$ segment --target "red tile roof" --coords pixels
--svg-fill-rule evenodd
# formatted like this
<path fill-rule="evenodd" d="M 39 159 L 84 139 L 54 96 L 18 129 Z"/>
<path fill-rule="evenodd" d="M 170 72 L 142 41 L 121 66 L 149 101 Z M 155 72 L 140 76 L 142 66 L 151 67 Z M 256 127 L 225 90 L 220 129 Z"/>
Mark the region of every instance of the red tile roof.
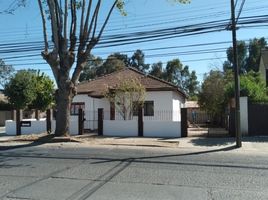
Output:
<path fill-rule="evenodd" d="M 95 79 L 90 81 L 85 81 L 78 84 L 77 89 L 78 94 L 88 94 L 89 96 L 96 97 L 103 97 L 103 95 L 108 87 L 112 88 L 116 86 L 120 81 L 128 79 L 138 79 L 148 92 L 149 91 L 173 91 L 177 92 L 184 97 L 186 97 L 185 93 L 179 88 L 175 85 L 163 80 L 150 75 L 147 75 L 133 68 L 125 68 L 123 69 L 106 75 Z"/>

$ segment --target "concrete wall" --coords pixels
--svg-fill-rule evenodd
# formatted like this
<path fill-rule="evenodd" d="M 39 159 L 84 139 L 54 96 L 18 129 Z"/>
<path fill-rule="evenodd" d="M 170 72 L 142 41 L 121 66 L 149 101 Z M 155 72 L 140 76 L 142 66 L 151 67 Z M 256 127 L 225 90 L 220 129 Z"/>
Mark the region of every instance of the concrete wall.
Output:
<path fill-rule="evenodd" d="M 125 120 L 127 121 L 121 120 L 104 120 L 103 125 L 103 135 L 108 136 L 112 136 L 129 137 L 133 137 L 138 136 L 138 124 L 137 120 Z"/>
<path fill-rule="evenodd" d="M 173 110 L 173 114 L 172 121 L 181 121 L 181 108 L 183 108 L 185 103 L 185 99 L 180 95 L 176 92 L 172 92 L 172 98 Z"/>
<path fill-rule="evenodd" d="M 240 115 L 241 131 L 242 135 L 248 135 L 248 97 L 240 97 Z"/>
<path fill-rule="evenodd" d="M 160 137 L 164 138 L 177 137 L 181 137 L 181 126 L 180 122 L 166 121 L 144 121 L 144 137 Z M 135 120 L 125 120 L 127 121 L 121 120 L 113 120 L 115 121 L 109 120 L 104 120 L 103 135 L 108 136 L 132 137 L 134 137 L 138 136 L 138 122 Z"/>
<path fill-rule="evenodd" d="M 181 124 L 180 122 L 168 121 L 144 121 L 144 137 L 161 137 L 165 138 L 176 137 L 181 137 Z"/>
<path fill-rule="evenodd" d="M 39 120 L 33 119 L 23 119 L 23 121 L 31 121 L 31 126 L 29 127 L 21 127 L 22 135 L 33 134 L 37 134 L 46 132 L 46 118 L 45 120 L 44 118 Z M 6 120 L 5 124 L 6 128 L 6 134 L 9 135 L 16 135 L 16 122 L 11 120 Z M 78 117 L 76 116 L 72 116 L 70 122 L 70 126 L 69 131 L 71 135 L 77 135 L 78 133 Z M 55 131 L 55 120 L 53 120 L 52 123 L 52 131 Z"/>

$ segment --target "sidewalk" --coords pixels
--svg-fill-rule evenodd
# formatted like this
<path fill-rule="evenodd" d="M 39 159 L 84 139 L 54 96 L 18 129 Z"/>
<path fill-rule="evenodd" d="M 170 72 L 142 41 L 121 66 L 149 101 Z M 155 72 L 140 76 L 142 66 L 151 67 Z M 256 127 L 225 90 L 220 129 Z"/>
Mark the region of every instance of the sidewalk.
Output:
<path fill-rule="evenodd" d="M 21 143 L 39 143 L 43 144 L 50 143 L 71 143 L 75 142 L 84 146 L 105 146 L 138 147 L 152 147 L 171 148 L 175 149 L 181 148 L 185 148 L 191 150 L 200 150 L 233 149 L 235 146 L 235 138 L 227 137 L 212 138 L 204 137 L 171 138 L 167 139 L 163 138 L 155 138 L 133 137 L 111 137 L 97 136 L 94 134 L 86 134 L 81 136 L 77 136 L 53 138 L 52 135 L 40 134 L 42 135 L 34 135 L 12 136 L 6 136 L 0 133 L 0 145 L 4 146 L 9 145 L 17 145 Z M 242 146 L 243 147 L 238 150 L 243 151 L 256 151 L 266 153 L 268 153 L 268 137 L 245 137 L 241 140 L 243 141 Z"/>

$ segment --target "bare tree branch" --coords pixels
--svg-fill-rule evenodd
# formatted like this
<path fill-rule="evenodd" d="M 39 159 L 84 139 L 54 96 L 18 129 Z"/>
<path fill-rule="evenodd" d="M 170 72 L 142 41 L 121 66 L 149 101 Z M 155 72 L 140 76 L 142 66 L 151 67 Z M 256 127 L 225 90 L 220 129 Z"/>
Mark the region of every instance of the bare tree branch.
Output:
<path fill-rule="evenodd" d="M 92 5 L 92 0 L 90 0 L 88 5 L 87 14 L 84 26 L 84 38 L 86 38 L 88 30 L 88 26 L 90 14 L 91 9 Z"/>
<path fill-rule="evenodd" d="M 83 38 L 83 34 L 84 20 L 85 5 L 85 0 L 83 0 L 82 4 L 81 13 L 80 28 L 80 43 Z"/>
<path fill-rule="evenodd" d="M 41 0 L 38 0 L 39 7 L 42 19 L 43 30 L 43 34 L 45 47 L 44 51 L 47 52 L 48 52 L 48 48 L 49 48 L 48 44 L 47 33 L 46 22 L 45 15 L 42 4 Z"/>
<path fill-rule="evenodd" d="M 92 0 L 90 0 L 87 8 L 87 13 L 84 26 L 83 28 L 83 32 L 80 31 L 80 38 L 80 42 L 78 50 L 78 54 L 82 52 L 84 49 L 86 45 L 86 43 L 88 39 L 87 34 L 88 36 L 87 32 L 88 34 L 88 26 L 90 14 L 91 9 L 92 5 Z M 81 35 L 82 32 L 83 35 Z"/>
<path fill-rule="evenodd" d="M 64 38 L 66 42 L 67 40 L 67 27 L 68 13 L 68 0 L 65 0 L 65 4 L 64 15 Z"/>
<path fill-rule="evenodd" d="M 91 19 L 90 25 L 89 25 L 86 38 L 87 38 L 87 41 L 92 30 L 93 25 L 95 21 L 96 16 L 98 12 L 98 8 L 100 5 L 101 0 L 99 0 L 95 8 L 94 14 L 93 15 Z"/>
<path fill-rule="evenodd" d="M 58 52 L 59 46 L 59 42 L 58 29 L 56 15 L 55 5 L 53 0 L 47 0 L 47 1 L 49 8 L 51 20 L 52 36 L 53 41 L 54 45 L 54 47 Z"/>
<path fill-rule="evenodd" d="M 112 12 L 118 1 L 119 0 L 115 0 L 114 4 L 113 5 L 110 9 L 108 14 L 102 27 L 100 31 L 99 30 L 99 34 L 97 38 L 99 40 L 108 22 L 112 13 Z"/>
<path fill-rule="evenodd" d="M 71 10 L 72 18 L 71 22 L 70 37 L 70 46 L 69 51 L 73 51 L 72 52 L 75 50 L 76 38 L 76 27 L 77 23 L 76 12 L 76 0 L 71 0 Z"/>
<path fill-rule="evenodd" d="M 101 0 L 99 0 L 99 3 L 96 8 L 97 10 L 94 21 L 94 26 L 92 34 L 92 37 L 94 40 L 95 36 L 95 35 L 97 27 L 98 19 L 99 11 L 101 3 Z"/>
<path fill-rule="evenodd" d="M 108 14 L 97 38 L 95 38 L 95 34 L 98 20 L 98 16 L 101 3 L 101 0 L 99 0 L 96 6 L 93 16 L 92 16 L 90 25 L 88 29 L 87 36 L 87 41 L 92 30 L 93 27 L 93 32 L 90 40 L 87 45 L 86 50 L 85 52 L 79 52 L 78 55 L 79 55 L 77 61 L 76 67 L 73 73 L 72 77 L 71 81 L 72 79 L 73 84 L 76 84 L 77 81 L 80 75 L 80 74 L 84 67 L 84 64 L 86 61 L 87 56 L 89 55 L 92 49 L 97 43 L 102 34 L 105 27 L 118 0 L 115 1 L 110 9 Z M 81 46 L 79 46 L 79 51 L 81 48 Z M 93 26 L 94 23 L 94 28 Z"/>

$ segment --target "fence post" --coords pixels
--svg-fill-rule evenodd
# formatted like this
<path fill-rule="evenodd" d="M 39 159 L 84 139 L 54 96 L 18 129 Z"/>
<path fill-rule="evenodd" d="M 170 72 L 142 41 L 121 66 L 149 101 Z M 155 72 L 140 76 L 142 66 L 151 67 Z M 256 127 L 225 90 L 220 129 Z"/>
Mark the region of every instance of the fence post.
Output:
<path fill-rule="evenodd" d="M 16 110 L 12 110 L 11 113 L 11 119 L 14 121 L 16 121 Z"/>
<path fill-rule="evenodd" d="M 79 108 L 78 123 L 78 135 L 83 135 L 84 133 L 84 112 L 82 108 Z"/>
<path fill-rule="evenodd" d="M 17 109 L 16 112 L 16 134 L 17 136 L 21 135 L 21 126 L 22 114 L 22 110 L 21 109 Z"/>
<path fill-rule="evenodd" d="M 187 137 L 188 133 L 187 130 L 188 126 L 187 117 L 187 108 L 181 108 L 181 137 Z"/>
<path fill-rule="evenodd" d="M 40 120 L 40 111 L 37 109 L 35 109 L 35 118 L 36 120 Z"/>
<path fill-rule="evenodd" d="M 144 133 L 143 120 L 143 110 L 142 106 L 139 106 L 138 109 L 138 135 L 139 137 L 143 137 Z"/>
<path fill-rule="evenodd" d="M 110 120 L 115 120 L 115 104 L 116 103 L 112 102 L 110 104 Z"/>
<path fill-rule="evenodd" d="M 103 108 L 98 108 L 98 134 L 99 136 L 103 135 Z"/>
<path fill-rule="evenodd" d="M 49 135 L 52 131 L 52 124 L 51 126 L 52 120 L 52 114 L 51 109 L 48 109 L 46 112 L 46 122 L 47 132 Z"/>

